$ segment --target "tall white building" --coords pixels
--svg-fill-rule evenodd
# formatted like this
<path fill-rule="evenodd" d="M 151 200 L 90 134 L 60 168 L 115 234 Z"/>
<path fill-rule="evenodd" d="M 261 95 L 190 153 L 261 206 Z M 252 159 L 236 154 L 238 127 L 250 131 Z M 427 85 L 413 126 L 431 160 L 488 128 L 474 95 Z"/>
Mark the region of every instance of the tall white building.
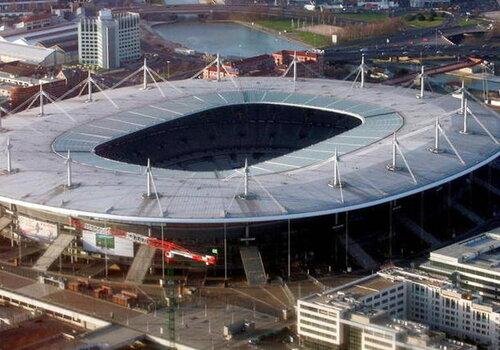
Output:
<path fill-rule="evenodd" d="M 429 261 L 421 265 L 420 268 L 431 273 L 446 276 L 453 279 L 461 287 L 474 291 L 487 298 L 500 301 L 500 228 L 493 230 L 431 252 Z"/>
<path fill-rule="evenodd" d="M 109 69 L 116 68 L 127 62 L 136 60 L 140 58 L 139 14 L 130 12 L 114 14 L 108 9 L 100 10 L 97 18 L 81 18 L 78 30 L 79 62 L 83 64 L 95 65 L 105 69 Z"/>
<path fill-rule="evenodd" d="M 329 349 L 372 350 L 433 349 L 468 350 L 477 348 L 471 342 L 479 344 L 488 349 L 500 349 L 500 305 L 494 302 L 484 302 L 480 296 L 456 287 L 447 278 L 436 278 L 419 271 L 391 268 L 328 291 L 298 300 L 298 334 L 307 347 Z M 449 335 L 461 341 L 452 340 Z"/>

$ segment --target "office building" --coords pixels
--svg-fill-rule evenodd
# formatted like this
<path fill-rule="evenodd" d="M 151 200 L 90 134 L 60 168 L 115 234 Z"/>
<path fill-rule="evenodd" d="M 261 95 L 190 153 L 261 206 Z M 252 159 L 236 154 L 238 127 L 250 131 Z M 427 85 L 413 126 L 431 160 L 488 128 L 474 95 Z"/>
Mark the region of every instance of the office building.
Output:
<path fill-rule="evenodd" d="M 463 350 L 475 349 L 475 343 L 489 349 L 498 349 L 500 344 L 500 305 L 494 302 L 484 301 L 481 296 L 455 287 L 451 281 L 443 277 L 436 278 L 419 271 L 391 268 L 331 290 L 303 298 L 298 301 L 298 334 L 306 347 L 330 349 L 366 349 L 370 350 L 395 349 L 444 349 Z"/>
<path fill-rule="evenodd" d="M 130 12 L 113 14 L 109 9 L 100 10 L 97 18 L 89 18 L 85 17 L 81 19 L 78 30 L 79 62 L 83 64 L 92 65 L 107 69 L 111 69 L 119 67 L 125 63 L 136 60 L 140 58 L 139 18 L 139 14 Z"/>
<path fill-rule="evenodd" d="M 429 261 L 420 266 L 422 270 L 452 278 L 460 287 L 475 291 L 486 298 L 500 301 L 500 227 L 489 232 L 483 233 L 474 237 L 445 247 L 431 252 Z"/>

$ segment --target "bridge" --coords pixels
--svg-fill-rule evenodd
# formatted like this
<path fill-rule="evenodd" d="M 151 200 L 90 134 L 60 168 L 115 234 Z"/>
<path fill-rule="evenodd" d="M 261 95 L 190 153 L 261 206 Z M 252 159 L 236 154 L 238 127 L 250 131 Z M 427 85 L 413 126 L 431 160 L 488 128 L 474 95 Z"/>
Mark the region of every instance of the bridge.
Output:
<path fill-rule="evenodd" d="M 318 17 L 318 12 L 307 11 L 300 7 L 287 7 L 275 6 L 264 4 L 240 5 L 236 4 L 232 5 L 206 4 L 186 4 L 182 5 L 168 5 L 162 6 L 140 5 L 129 7 L 116 8 L 115 11 L 134 11 L 140 13 L 142 19 L 155 21 L 162 20 L 165 16 L 188 15 L 193 15 L 204 16 L 208 18 L 214 17 L 226 17 L 232 14 L 243 14 L 249 16 L 253 16 L 256 18 L 266 18 L 270 17 L 281 18 L 307 18 L 309 19 Z M 339 25 L 343 25 L 353 23 L 358 23 L 361 21 L 354 19 L 348 19 L 336 17 L 332 14 L 335 18 L 335 22 Z"/>
<path fill-rule="evenodd" d="M 472 58 L 467 58 L 466 60 L 459 62 L 430 69 L 424 70 L 424 74 L 428 76 L 445 73 L 465 68 L 474 66 L 482 63 L 482 59 Z M 382 83 L 385 85 L 396 85 L 408 83 L 416 79 L 420 74 L 420 72 L 415 72 L 404 76 L 388 80 Z"/>

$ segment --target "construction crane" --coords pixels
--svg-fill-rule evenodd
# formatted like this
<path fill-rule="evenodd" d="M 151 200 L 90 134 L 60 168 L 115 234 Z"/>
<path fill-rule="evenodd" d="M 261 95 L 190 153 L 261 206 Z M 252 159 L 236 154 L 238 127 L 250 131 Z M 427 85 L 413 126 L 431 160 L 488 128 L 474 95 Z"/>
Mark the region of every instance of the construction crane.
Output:
<path fill-rule="evenodd" d="M 173 260 L 175 256 L 181 256 L 194 261 L 203 263 L 208 266 L 209 265 L 216 265 L 216 257 L 193 252 L 173 242 L 167 241 L 152 237 L 150 237 L 116 228 L 106 227 L 102 227 L 87 223 L 84 222 L 78 219 L 70 218 L 70 226 L 80 229 L 127 239 L 135 243 L 144 244 L 162 251 L 165 258 L 169 261 Z"/>

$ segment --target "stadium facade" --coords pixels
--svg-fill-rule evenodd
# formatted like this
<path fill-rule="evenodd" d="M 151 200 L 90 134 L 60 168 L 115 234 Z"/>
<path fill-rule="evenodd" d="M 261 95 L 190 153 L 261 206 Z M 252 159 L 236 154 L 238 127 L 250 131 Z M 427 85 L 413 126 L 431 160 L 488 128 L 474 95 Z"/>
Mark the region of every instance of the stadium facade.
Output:
<path fill-rule="evenodd" d="M 195 231 L 209 228 L 253 223 L 280 222 L 342 213 L 387 203 L 439 186 L 474 171 L 498 157 L 498 115 L 469 98 L 464 117 L 462 100 L 449 95 L 430 95 L 418 100 L 413 90 L 376 85 L 359 88 L 350 82 L 330 80 L 310 79 L 293 82 L 287 79 L 268 77 L 211 82 L 197 79 L 165 83 L 143 90 L 133 87 L 125 87 L 94 95 L 92 103 L 83 103 L 79 97 L 44 106 L 42 118 L 31 109 L 5 118 L 1 136 L 6 147 L 4 171 L 0 178 L 0 198 L 6 214 L 18 228 L 20 216 L 35 220 L 27 223 L 35 232 L 57 234 L 80 229 L 73 224 L 75 219 L 102 228 L 116 227 L 145 237 L 157 234 L 159 228 L 183 226 Z M 53 226 L 43 232 L 38 229 L 43 223 Z M 93 246 L 106 240 L 96 239 Z"/>

